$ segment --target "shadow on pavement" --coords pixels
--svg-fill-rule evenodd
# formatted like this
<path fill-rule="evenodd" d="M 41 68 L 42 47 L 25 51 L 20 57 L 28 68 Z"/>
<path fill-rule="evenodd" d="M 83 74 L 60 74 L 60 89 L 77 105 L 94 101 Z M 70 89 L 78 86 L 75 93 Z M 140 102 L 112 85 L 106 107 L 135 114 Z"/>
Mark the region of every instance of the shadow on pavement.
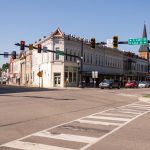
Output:
<path fill-rule="evenodd" d="M 30 87 L 16 86 L 6 86 L 8 85 L 4 86 L 0 85 L 0 94 L 16 93 L 33 92 L 48 91 L 52 91 L 63 90 L 61 89 L 54 89 L 42 88 Z"/>
<path fill-rule="evenodd" d="M 50 97 L 36 96 L 20 96 L 16 95 L 18 96 L 12 95 L 6 94 L 8 95 L 0 95 L 1 96 L 15 97 L 23 97 L 31 99 L 32 97 L 32 101 L 34 99 L 43 99 L 41 100 L 45 99 L 58 100 L 67 100 L 65 101 L 70 100 L 77 100 L 77 99 L 63 98 L 58 98 Z"/>

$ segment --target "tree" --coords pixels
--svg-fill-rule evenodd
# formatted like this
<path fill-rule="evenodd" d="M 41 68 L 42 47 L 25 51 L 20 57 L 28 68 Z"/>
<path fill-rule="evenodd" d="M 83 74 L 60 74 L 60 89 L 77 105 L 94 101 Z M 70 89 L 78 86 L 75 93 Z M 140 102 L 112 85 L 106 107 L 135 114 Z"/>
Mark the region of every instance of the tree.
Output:
<path fill-rule="evenodd" d="M 3 64 L 2 67 L 2 71 L 7 71 L 8 68 L 9 70 L 9 63 L 5 63 L 7 64 Z"/>

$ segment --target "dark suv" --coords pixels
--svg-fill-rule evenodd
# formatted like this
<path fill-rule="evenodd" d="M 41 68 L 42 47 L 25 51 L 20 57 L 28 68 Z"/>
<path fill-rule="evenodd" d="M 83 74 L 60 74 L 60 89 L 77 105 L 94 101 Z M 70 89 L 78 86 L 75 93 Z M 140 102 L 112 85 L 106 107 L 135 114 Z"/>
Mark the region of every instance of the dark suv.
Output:
<path fill-rule="evenodd" d="M 108 80 L 106 79 L 102 81 L 99 85 L 99 86 L 101 89 L 108 88 L 113 89 L 111 88 L 116 88 L 120 89 L 121 85 L 120 81 L 116 80 Z"/>

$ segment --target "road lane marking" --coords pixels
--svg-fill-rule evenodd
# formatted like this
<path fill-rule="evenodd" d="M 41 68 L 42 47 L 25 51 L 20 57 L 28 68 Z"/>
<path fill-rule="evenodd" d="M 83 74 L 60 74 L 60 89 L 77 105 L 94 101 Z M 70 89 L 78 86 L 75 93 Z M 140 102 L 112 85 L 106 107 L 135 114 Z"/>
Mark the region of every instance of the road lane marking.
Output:
<path fill-rule="evenodd" d="M 121 121 L 127 121 L 131 119 L 123 118 L 111 117 L 97 116 L 88 116 L 88 118 L 102 119 L 107 120 L 112 120 L 116 121 L 114 120 Z"/>
<path fill-rule="evenodd" d="M 138 115 L 135 117 L 131 119 L 125 123 L 120 126 L 119 126 L 108 133 L 107 133 L 99 138 L 98 140 L 85 146 L 80 149 L 81 150 L 85 150 L 98 142 L 99 142 L 103 139 L 112 134 L 118 130 L 122 128 L 129 123 L 143 115 L 149 112 L 150 112 L 150 111 L 147 111 L 143 113 L 139 115 Z"/>
<path fill-rule="evenodd" d="M 139 107 L 150 108 L 150 105 L 144 105 L 140 104 L 142 105 L 138 104 L 134 104 L 130 106 Z"/>
<path fill-rule="evenodd" d="M 134 105 L 138 106 L 136 105 L 140 106 L 139 102 L 137 102 L 123 106 L 102 111 L 102 112 L 95 113 L 88 116 L 85 116 L 75 120 L 70 121 L 66 123 L 60 124 L 49 128 L 39 132 L 32 134 L 29 135 L 5 144 L 1 145 L 0 146 L 0 147 L 4 147 L 17 148 L 17 147 L 12 147 L 17 144 L 18 144 L 18 147 L 20 146 L 23 150 L 24 145 L 26 145 L 26 146 L 25 150 L 74 150 L 67 148 L 58 146 L 54 146 L 42 144 L 26 142 L 22 142 L 21 140 L 23 140 L 35 135 L 40 135 L 44 132 L 51 132 L 49 131 L 58 127 L 72 123 L 77 121 L 81 123 L 101 125 L 107 126 L 111 125 L 116 127 L 112 129 L 108 132 L 105 134 L 97 138 L 93 139 L 94 137 L 87 136 L 83 136 L 86 138 L 84 138 L 79 135 L 73 135 L 72 133 L 70 137 L 69 134 L 62 134 L 61 132 L 59 137 L 57 133 L 57 138 L 64 138 L 67 142 L 75 140 L 75 136 L 76 138 L 80 136 L 80 137 L 79 141 L 86 141 L 85 139 L 87 138 L 86 146 L 84 146 L 79 150 L 84 150 L 111 134 L 118 130 L 127 124 L 139 117 L 149 112 L 150 112 L 150 110 L 145 110 L 145 112 L 141 111 L 138 111 L 138 114 L 136 110 L 131 108 L 129 109 L 124 109 L 124 107 L 129 107 Z M 111 122 L 102 121 L 88 120 L 88 117 L 93 116 L 95 116 L 96 118 L 96 115 L 100 115 L 98 117 L 102 117 L 102 116 L 102 115 L 114 115 L 113 117 L 109 117 L 110 118 L 117 118 L 115 115 L 119 117 L 123 119 L 127 119 L 128 120 L 122 123 L 117 123 L 117 121 L 113 123 Z M 147 106 L 149 106 L 150 107 L 150 105 L 148 105 L 146 102 Z M 124 118 L 124 117 L 128 117 L 129 118 Z M 106 117 L 108 116 L 104 116 L 103 117 Z M 84 143 L 86 142 L 82 142 Z M 37 146 L 34 146 L 35 145 Z"/>
<path fill-rule="evenodd" d="M 101 115 L 114 116 L 118 117 L 116 116 L 121 117 L 133 118 L 133 116 L 125 114 L 122 114 L 118 113 L 120 114 L 114 113 L 104 113 Z"/>
<path fill-rule="evenodd" d="M 96 140 L 98 139 L 94 137 L 83 136 L 68 134 L 52 134 L 49 132 L 41 132 L 33 134 L 35 136 L 45 137 L 50 138 L 64 140 L 77 142 L 90 143 L 95 141 Z"/>
<path fill-rule="evenodd" d="M 115 94 L 121 96 L 134 97 L 139 97 L 136 95 L 127 94 L 123 93 L 118 93 L 120 94 Z"/>
<path fill-rule="evenodd" d="M 76 120 L 81 123 L 92 124 L 96 124 L 109 126 L 110 125 L 118 126 L 123 125 L 121 123 L 117 123 L 107 122 L 100 121 L 86 120 Z"/>
<path fill-rule="evenodd" d="M 135 109 L 124 108 L 119 109 L 121 110 L 133 113 L 134 114 L 140 114 L 144 111 L 133 110 Z"/>
<path fill-rule="evenodd" d="M 123 109 L 119 109 L 119 111 L 117 108 L 116 112 L 126 114 L 130 114 L 134 116 L 139 114 L 141 113 L 137 113 L 130 111 L 128 111 L 124 109 L 123 111 Z"/>
<path fill-rule="evenodd" d="M 54 146 L 42 144 L 28 142 L 16 141 L 12 141 L 14 142 L 10 142 L 6 144 L 4 144 L 5 147 L 14 148 L 24 150 L 76 150 L 74 149 L 66 148 Z"/>

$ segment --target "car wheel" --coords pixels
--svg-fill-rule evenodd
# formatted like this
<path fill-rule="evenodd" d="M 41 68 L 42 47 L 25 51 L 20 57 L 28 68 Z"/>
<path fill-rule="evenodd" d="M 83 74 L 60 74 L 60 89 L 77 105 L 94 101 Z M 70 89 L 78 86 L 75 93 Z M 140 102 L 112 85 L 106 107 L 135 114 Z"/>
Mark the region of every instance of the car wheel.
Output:
<path fill-rule="evenodd" d="M 110 86 L 109 89 L 112 89 L 112 86 Z"/>

